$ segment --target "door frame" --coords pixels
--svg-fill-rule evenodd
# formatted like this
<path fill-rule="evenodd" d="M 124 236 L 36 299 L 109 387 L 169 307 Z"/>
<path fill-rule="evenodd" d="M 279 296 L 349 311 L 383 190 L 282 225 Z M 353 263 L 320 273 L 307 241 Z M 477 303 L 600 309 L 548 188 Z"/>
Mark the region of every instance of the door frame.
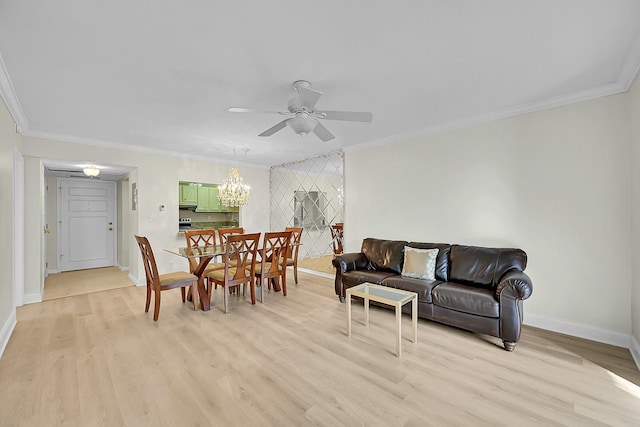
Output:
<path fill-rule="evenodd" d="M 58 177 L 56 180 L 56 224 L 57 242 L 56 246 L 57 254 L 57 271 L 61 272 L 63 271 L 60 265 L 60 257 L 59 255 L 62 251 L 62 240 L 60 237 L 60 228 L 59 226 L 62 221 L 61 216 L 62 207 L 61 204 L 61 181 L 83 182 L 83 183 L 87 182 L 87 178 L 74 178 Z M 99 181 L 100 183 L 112 185 L 113 189 L 111 198 L 111 202 L 113 207 L 113 249 L 112 258 L 113 262 L 112 266 L 117 266 L 118 230 L 119 228 L 117 216 L 118 205 L 117 196 L 117 189 L 116 182 L 112 181 Z"/>
<path fill-rule="evenodd" d="M 20 152 L 14 148 L 14 188 L 13 199 L 14 203 L 13 234 L 13 286 L 14 290 L 13 301 L 16 308 L 24 304 L 24 271 L 25 267 L 24 256 L 24 243 L 25 238 L 24 227 L 24 158 Z"/>

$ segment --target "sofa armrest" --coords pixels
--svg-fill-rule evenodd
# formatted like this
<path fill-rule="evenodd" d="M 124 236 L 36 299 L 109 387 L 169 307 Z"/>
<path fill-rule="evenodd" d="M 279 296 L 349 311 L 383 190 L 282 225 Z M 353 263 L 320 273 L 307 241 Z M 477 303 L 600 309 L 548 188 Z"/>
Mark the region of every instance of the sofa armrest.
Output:
<path fill-rule="evenodd" d="M 343 303 L 345 299 L 345 290 L 342 278 L 343 273 L 358 269 L 366 269 L 368 265 L 368 259 L 364 253 L 349 253 L 334 257 L 332 261 L 333 266 L 336 268 L 335 283 L 335 293 Z"/>
<path fill-rule="evenodd" d="M 348 253 L 335 257 L 332 261 L 333 266 L 342 273 L 358 269 L 366 268 L 368 264 L 368 260 L 364 253 Z"/>
<path fill-rule="evenodd" d="M 509 295 L 511 298 L 523 300 L 529 298 L 532 293 L 532 282 L 528 275 L 519 270 L 513 270 L 506 273 L 501 279 L 497 286 L 495 295 L 498 300 L 500 300 L 503 293 L 508 293 L 503 296 Z"/>

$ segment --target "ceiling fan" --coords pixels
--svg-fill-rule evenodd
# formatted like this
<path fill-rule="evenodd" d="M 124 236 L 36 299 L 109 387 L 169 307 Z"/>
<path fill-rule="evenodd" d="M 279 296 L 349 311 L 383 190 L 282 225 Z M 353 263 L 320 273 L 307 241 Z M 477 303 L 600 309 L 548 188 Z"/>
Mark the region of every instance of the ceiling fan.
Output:
<path fill-rule="evenodd" d="M 334 139 L 336 137 L 319 121 L 323 119 L 362 122 L 372 122 L 372 112 L 362 112 L 315 110 L 315 106 L 322 94 L 322 92 L 312 89 L 310 82 L 303 80 L 293 82 L 293 86 L 299 96 L 291 99 L 288 103 L 288 111 L 284 112 L 272 111 L 267 111 L 233 107 L 229 108 L 229 112 L 255 112 L 274 113 L 290 117 L 283 120 L 270 128 L 259 134 L 259 136 L 266 137 L 270 136 L 282 129 L 288 125 L 298 134 L 302 136 L 312 131 L 317 136 L 324 142 Z"/>

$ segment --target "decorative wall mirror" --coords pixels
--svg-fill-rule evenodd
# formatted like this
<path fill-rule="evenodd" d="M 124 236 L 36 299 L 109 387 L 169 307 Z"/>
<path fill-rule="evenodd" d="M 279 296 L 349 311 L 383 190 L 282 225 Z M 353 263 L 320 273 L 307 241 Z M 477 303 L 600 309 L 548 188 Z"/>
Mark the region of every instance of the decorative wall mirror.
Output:
<path fill-rule="evenodd" d="M 304 227 L 299 254 L 299 267 L 331 274 L 335 273 L 331 262 L 338 247 L 342 248 L 342 242 L 344 207 L 344 185 L 343 168 L 344 158 L 343 153 L 339 152 L 272 167 L 270 171 L 270 191 L 271 195 L 270 226 L 273 231 L 293 226 Z"/>

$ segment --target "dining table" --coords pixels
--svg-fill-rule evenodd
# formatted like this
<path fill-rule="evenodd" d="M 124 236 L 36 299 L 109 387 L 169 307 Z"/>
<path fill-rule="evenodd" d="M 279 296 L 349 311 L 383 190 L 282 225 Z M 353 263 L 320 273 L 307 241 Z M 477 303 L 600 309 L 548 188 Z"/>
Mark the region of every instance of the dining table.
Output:
<path fill-rule="evenodd" d="M 226 245 L 205 245 L 207 246 L 185 247 L 169 248 L 164 251 L 188 259 L 197 259 L 197 264 L 195 268 L 192 272 L 198 279 L 197 288 L 197 292 L 192 293 L 194 307 L 200 307 L 201 311 L 210 311 L 210 299 L 205 286 L 205 272 L 208 264 L 214 257 L 221 256 L 226 253 Z"/>
<path fill-rule="evenodd" d="M 163 249 L 167 252 L 188 259 L 197 259 L 197 264 L 191 273 L 195 275 L 198 279 L 197 288 L 198 292 L 191 293 L 195 309 L 199 308 L 204 311 L 210 311 L 210 298 L 205 287 L 205 274 L 207 266 L 214 257 L 222 256 L 227 253 L 226 245 L 204 245 L 206 246 L 182 247 L 171 248 Z M 274 291 L 279 292 L 281 289 L 277 281 L 274 285 Z M 293 246 L 301 245 L 301 243 L 295 244 L 294 242 Z"/>

